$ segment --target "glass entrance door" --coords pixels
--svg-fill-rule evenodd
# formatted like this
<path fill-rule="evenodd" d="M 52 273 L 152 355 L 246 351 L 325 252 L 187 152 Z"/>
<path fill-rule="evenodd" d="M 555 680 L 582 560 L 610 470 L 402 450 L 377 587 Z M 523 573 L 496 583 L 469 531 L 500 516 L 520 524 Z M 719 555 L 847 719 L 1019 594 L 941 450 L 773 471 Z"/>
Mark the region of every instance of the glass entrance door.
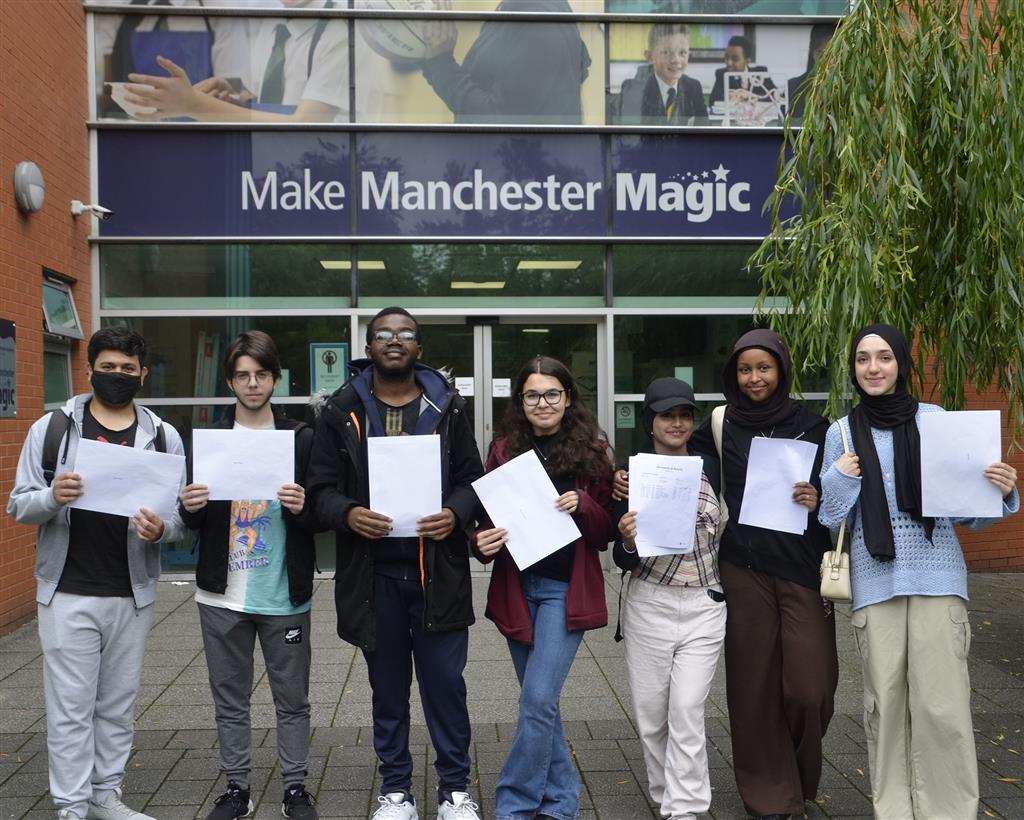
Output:
<path fill-rule="evenodd" d="M 417 317 L 420 322 L 424 362 L 449 374 L 467 403 L 467 410 L 481 454 L 485 457 L 494 438 L 501 434 L 502 420 L 507 411 L 516 374 L 526 361 L 538 354 L 551 356 L 564 362 L 573 373 L 588 405 L 600 418 L 602 405 L 597 399 L 608 392 L 599 375 L 598 338 L 600 327 L 598 320 L 555 321 L 550 316 L 539 319 L 504 317 L 478 318 Z M 365 332 L 364 325 L 360 330 L 360 339 Z"/>

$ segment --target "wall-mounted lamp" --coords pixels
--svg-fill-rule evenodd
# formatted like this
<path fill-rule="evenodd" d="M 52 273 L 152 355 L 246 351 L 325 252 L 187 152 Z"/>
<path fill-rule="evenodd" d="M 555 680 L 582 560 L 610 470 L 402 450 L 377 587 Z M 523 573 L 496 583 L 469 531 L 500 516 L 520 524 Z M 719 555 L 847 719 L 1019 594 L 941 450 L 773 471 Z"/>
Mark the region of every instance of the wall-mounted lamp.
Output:
<path fill-rule="evenodd" d="M 14 174 L 14 189 L 18 207 L 24 214 L 31 214 L 39 211 L 43 204 L 45 192 L 45 185 L 42 173 L 35 163 L 28 161 L 24 161 L 17 164 Z"/>

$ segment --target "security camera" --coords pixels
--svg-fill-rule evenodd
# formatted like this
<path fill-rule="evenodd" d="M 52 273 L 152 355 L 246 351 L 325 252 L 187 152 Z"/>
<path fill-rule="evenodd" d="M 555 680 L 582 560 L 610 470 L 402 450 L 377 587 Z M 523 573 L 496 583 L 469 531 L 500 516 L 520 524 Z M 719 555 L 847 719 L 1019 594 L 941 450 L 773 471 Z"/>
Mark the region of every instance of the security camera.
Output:
<path fill-rule="evenodd" d="M 100 205 L 92 204 L 86 204 L 78 200 L 71 200 L 71 214 L 76 217 L 88 211 L 95 215 L 99 220 L 106 220 L 111 218 L 115 212 Z"/>

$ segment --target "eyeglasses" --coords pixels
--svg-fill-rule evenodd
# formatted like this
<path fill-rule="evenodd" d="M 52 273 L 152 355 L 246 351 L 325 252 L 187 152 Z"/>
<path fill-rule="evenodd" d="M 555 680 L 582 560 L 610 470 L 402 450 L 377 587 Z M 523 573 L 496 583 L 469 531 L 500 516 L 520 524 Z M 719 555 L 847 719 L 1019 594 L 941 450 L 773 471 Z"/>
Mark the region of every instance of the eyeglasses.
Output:
<path fill-rule="evenodd" d="M 542 393 L 535 391 L 528 391 L 521 394 L 521 398 L 524 405 L 531 407 L 538 406 L 542 397 L 549 406 L 556 406 L 561 403 L 563 395 L 566 391 L 564 390 L 551 389 Z"/>
<path fill-rule="evenodd" d="M 265 370 L 261 370 L 254 373 L 243 371 L 238 371 L 233 374 L 232 380 L 235 384 L 242 385 L 247 385 L 253 377 L 258 384 L 264 385 L 273 379 L 273 374 L 269 371 Z"/>
<path fill-rule="evenodd" d="M 409 330 L 394 331 L 387 329 L 379 329 L 374 332 L 372 337 L 376 342 L 383 343 L 387 343 L 396 338 L 403 343 L 408 343 L 417 341 L 418 335 L 415 331 Z"/>

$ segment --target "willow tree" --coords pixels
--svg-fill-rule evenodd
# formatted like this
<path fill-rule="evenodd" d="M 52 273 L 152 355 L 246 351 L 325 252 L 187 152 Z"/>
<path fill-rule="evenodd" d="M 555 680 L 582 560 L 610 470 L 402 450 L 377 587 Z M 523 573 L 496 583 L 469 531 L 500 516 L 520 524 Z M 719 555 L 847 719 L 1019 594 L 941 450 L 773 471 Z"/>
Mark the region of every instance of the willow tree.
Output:
<path fill-rule="evenodd" d="M 998 0 L 994 5 L 970 0 L 859 0 L 819 60 L 812 85 L 808 87 L 802 129 L 787 129 L 777 188 L 768 203 L 773 230 L 752 257 L 750 266 L 762 275 L 762 307 L 788 299 L 790 310 L 772 313 L 771 323 L 788 341 L 804 370 L 827 369 L 831 384 L 829 411 L 840 411 L 849 389 L 845 355 L 858 328 L 883 320 L 916 337 L 915 387 L 929 376 L 938 386 L 943 406 L 963 407 L 966 388 L 995 386 L 1007 396 L 1014 433 L 1021 433 L 1024 381 L 1024 0 Z"/>

